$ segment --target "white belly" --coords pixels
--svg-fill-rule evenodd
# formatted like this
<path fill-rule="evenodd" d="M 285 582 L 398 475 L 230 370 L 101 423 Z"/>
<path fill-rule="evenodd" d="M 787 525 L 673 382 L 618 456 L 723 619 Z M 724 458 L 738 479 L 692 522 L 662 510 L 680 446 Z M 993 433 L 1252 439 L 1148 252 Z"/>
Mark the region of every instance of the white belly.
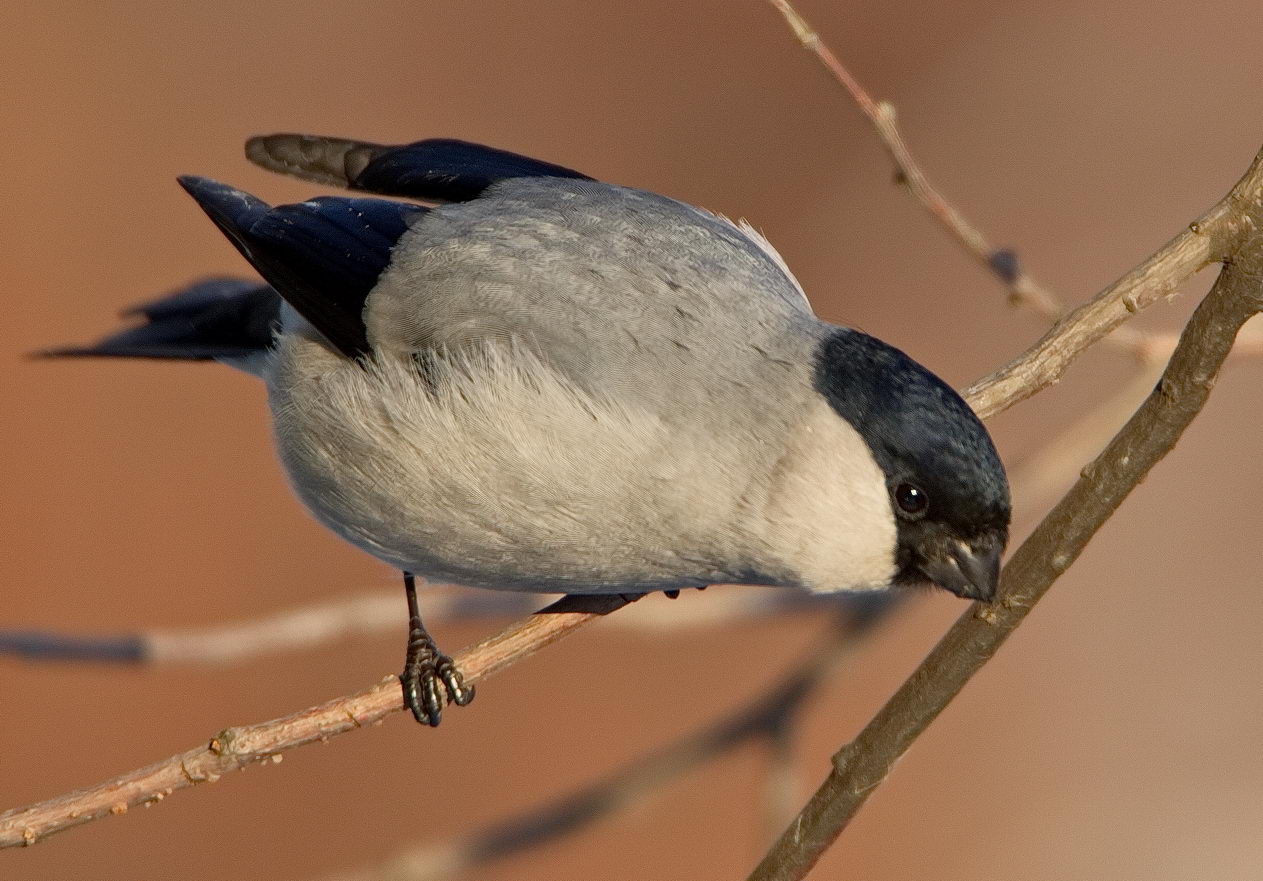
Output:
<path fill-rule="evenodd" d="M 430 578 L 484 587 L 589 593 L 633 591 L 736 581 L 803 585 L 818 589 L 870 588 L 886 583 L 893 568 L 894 525 L 882 526 L 890 516 L 880 469 L 867 457 L 873 473 L 837 475 L 815 473 L 830 451 L 820 445 L 864 443 L 833 414 L 775 455 L 768 456 L 766 441 L 666 425 L 658 416 L 593 399 L 524 351 L 499 346 L 439 361 L 424 383 L 412 359 L 381 356 L 365 369 L 296 334 L 284 334 L 266 377 L 280 456 L 298 495 L 319 519 L 343 537 L 393 566 Z M 820 497 L 820 481 L 838 481 L 837 491 Z"/>

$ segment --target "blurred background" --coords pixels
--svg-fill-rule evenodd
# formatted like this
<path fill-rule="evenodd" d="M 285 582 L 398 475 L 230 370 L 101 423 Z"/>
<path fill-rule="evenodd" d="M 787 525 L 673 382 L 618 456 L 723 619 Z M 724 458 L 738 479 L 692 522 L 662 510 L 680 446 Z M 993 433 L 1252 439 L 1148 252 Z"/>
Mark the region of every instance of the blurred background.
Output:
<path fill-rule="evenodd" d="M 0 626 L 108 633 L 216 624 L 398 584 L 398 575 L 317 527 L 291 496 L 273 457 L 261 386 L 216 365 L 29 361 L 24 353 L 52 344 L 87 341 L 114 327 L 118 310 L 212 272 L 249 274 L 244 263 L 172 180 L 178 173 L 208 174 L 277 201 L 302 199 L 314 188 L 254 169 L 240 153 L 247 135 L 292 129 L 396 143 L 440 135 L 491 143 L 751 220 L 786 256 L 822 316 L 880 335 L 962 387 L 1017 354 L 1043 331 L 892 182 L 891 168 L 868 124 L 763 2 L 313 3 L 7 3 L 0 45 L 5 166 L 0 226 L 6 317 L 0 324 L 0 554 L 3 558 Z M 815 872 L 819 879 L 1231 879 L 1263 876 L 1258 545 L 1263 521 L 1258 428 L 1263 362 L 1232 362 L 1205 413 L 999 654 L 906 756 Z M 860 4 L 802 0 L 800 9 L 876 97 L 893 100 L 914 153 L 952 201 L 1046 284 L 1078 303 L 1141 260 L 1227 191 L 1263 141 L 1263 70 L 1254 0 L 1104 4 L 1061 0 Z M 642 631 L 601 621 L 479 687 L 479 700 L 428 731 L 401 717 L 119 818 L 109 818 L 0 858 L 5 879 L 303 879 L 374 863 L 410 845 L 451 839 L 581 785 L 733 708 L 765 688 L 827 628 L 827 613 L 807 611 L 726 626 Z M 367 686 L 400 666 L 407 620 L 400 590 L 398 632 L 226 669 L 38 665 L 0 657 L 0 809 L 44 799 L 193 747 L 227 725 L 260 721 Z M 744 876 L 765 850 L 769 832 L 759 806 L 768 754 L 754 743 L 576 834 L 474 872 L 499 879 L 726 879 Z M 964 607 L 953 596 L 925 594 L 895 616 L 808 705 L 793 740 L 799 802 L 825 775 L 830 754 L 861 727 Z M 998 445 L 1013 471 L 1136 371 L 1124 354 L 1100 349 L 1081 359 L 1059 386 L 993 420 Z M 1141 319 L 1148 328 L 1178 329 L 1211 276 Z M 432 621 L 449 651 L 500 629 L 499 621 Z M 1052 499 L 1016 485 L 1020 538 Z M 702 614 L 713 592 L 683 596 L 669 612 Z"/>

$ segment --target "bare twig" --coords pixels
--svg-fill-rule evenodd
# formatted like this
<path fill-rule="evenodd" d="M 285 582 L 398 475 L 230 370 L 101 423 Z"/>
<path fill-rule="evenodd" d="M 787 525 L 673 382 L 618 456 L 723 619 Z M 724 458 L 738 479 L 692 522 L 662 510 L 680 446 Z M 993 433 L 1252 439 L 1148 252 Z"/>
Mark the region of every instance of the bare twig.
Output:
<path fill-rule="evenodd" d="M 767 759 L 762 794 L 762 818 L 760 844 L 774 841 L 781 830 L 796 814 L 801 800 L 799 776 L 795 761 L 793 745 L 795 727 L 792 719 L 769 732 L 766 739 Z"/>
<path fill-rule="evenodd" d="M 833 755 L 834 769 L 750 877 L 751 881 L 791 881 L 803 878 L 913 742 L 997 650 L 1057 578 L 1072 564 L 1095 533 L 1155 464 L 1168 453 L 1204 405 L 1241 326 L 1263 308 L 1263 234 L 1242 242 L 1189 322 L 1162 379 L 1139 410 L 1009 561 L 1003 572 L 999 597 L 995 605 L 976 604 L 964 614 L 856 739 Z M 1238 206 L 1239 220 L 1263 221 L 1263 196 Z"/>
<path fill-rule="evenodd" d="M 1232 259 L 1255 229 L 1250 209 L 1263 194 L 1263 151 L 1258 152 L 1246 173 L 1224 198 L 1149 259 L 1060 320 L 1045 336 L 1011 363 L 970 386 L 963 394 L 984 419 L 1056 382 L 1079 354 L 1138 312 L 1162 298 L 1173 295 L 1180 283 L 1207 265 Z"/>
<path fill-rule="evenodd" d="M 0 847 L 33 844 L 54 833 L 109 815 L 125 813 L 131 807 L 159 802 L 177 790 L 216 780 L 226 773 L 263 761 L 278 761 L 283 751 L 361 728 L 402 709 L 402 694 L 397 678 L 392 676 L 361 692 L 264 723 L 225 729 L 204 745 L 101 784 L 33 805 L 0 814 Z M 626 605 L 633 596 L 567 597 L 455 657 L 467 682 L 476 683 L 522 659 L 590 621 Z"/>
<path fill-rule="evenodd" d="M 1027 274 L 1012 251 L 995 247 L 934 187 L 909 150 L 896 121 L 895 109 L 889 102 L 875 101 L 787 0 L 769 0 L 787 21 L 798 41 L 818 58 L 870 121 L 894 165 L 897 178 L 964 249 L 1008 286 L 1011 301 L 1057 323 L 1039 342 L 1014 362 L 971 386 L 967 394 L 980 416 L 987 417 L 1055 382 L 1083 349 L 1103 338 L 1130 351 L 1142 364 L 1155 357 L 1165 358 L 1174 350 L 1176 338 L 1169 334 L 1153 334 L 1121 326 L 1128 316 L 1175 292 L 1178 284 L 1208 264 L 1221 261 L 1242 230 L 1233 225 L 1239 213 L 1230 208 L 1235 199 L 1259 189 L 1259 158 L 1231 193 L 1149 260 L 1069 315 L 1062 300 Z M 1262 347 L 1256 338 L 1238 350 L 1256 355 Z"/>
<path fill-rule="evenodd" d="M 1015 523 L 1043 512 L 1071 485 L 1085 463 L 1095 458 L 1147 397 L 1165 369 L 1164 361 L 1140 365 L 1133 376 L 1112 391 L 1109 397 L 1064 427 L 1029 456 L 1007 465 L 1010 480 L 1014 489 Z"/>
<path fill-rule="evenodd" d="M 598 782 L 457 841 L 425 845 L 397 854 L 383 863 L 328 877 L 327 881 L 435 881 L 465 872 L 572 832 L 641 799 L 667 783 L 753 739 L 780 740 L 803 704 L 900 600 L 898 594 L 869 595 L 866 602 L 840 611 L 835 627 L 796 666 L 750 703 L 725 717 L 628 764 Z"/>
<path fill-rule="evenodd" d="M 303 650 L 360 635 L 402 630 L 405 624 L 403 597 L 396 590 L 374 591 L 289 609 L 256 618 L 207 626 L 157 630 L 113 636 L 86 636 L 50 631 L 0 630 L 0 655 L 12 655 L 26 660 L 101 663 L 143 663 L 147 665 L 229 665 L 287 652 Z M 640 631 L 677 631 L 690 628 L 717 627 L 758 616 L 847 604 L 857 599 L 847 594 L 829 595 L 750 586 L 739 590 L 723 590 L 707 596 L 704 602 L 685 600 L 675 604 L 654 601 L 640 604 L 611 619 L 608 625 Z M 558 597 L 517 592 L 434 588 L 426 591 L 425 616 L 431 627 L 436 623 L 453 620 L 514 618 Z"/>
<path fill-rule="evenodd" d="M 897 125 L 895 108 L 886 101 L 875 101 L 804 19 L 787 0 L 771 0 L 772 5 L 780 12 L 803 47 L 812 52 L 845 90 L 872 124 L 895 167 L 896 180 L 907 188 L 954 239 L 970 254 L 1008 286 L 1011 301 L 1031 308 L 1053 322 L 1064 314 L 1065 308 L 1059 298 L 1036 282 L 1023 270 L 1012 252 L 992 245 L 980 231 L 952 206 L 932 184 L 912 155 Z"/>

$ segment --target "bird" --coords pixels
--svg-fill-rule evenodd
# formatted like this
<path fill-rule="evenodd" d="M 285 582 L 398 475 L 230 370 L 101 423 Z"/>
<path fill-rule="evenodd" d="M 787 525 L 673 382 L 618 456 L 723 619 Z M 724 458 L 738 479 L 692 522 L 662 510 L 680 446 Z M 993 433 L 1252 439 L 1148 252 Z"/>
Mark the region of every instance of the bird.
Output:
<path fill-rule="evenodd" d="M 446 703 L 468 704 L 475 692 L 421 622 L 415 577 L 490 589 L 628 595 L 737 582 L 835 593 L 934 584 L 968 600 L 993 601 L 1012 514 L 1008 481 L 992 439 L 969 405 L 944 381 L 890 343 L 817 317 L 783 258 L 754 227 L 649 191 L 605 183 L 565 167 L 475 143 L 439 137 L 396 146 L 317 135 L 277 134 L 250 138 L 245 155 L 266 169 L 352 193 L 277 206 L 210 178 L 183 176 L 178 181 L 262 279 L 211 277 L 129 311 L 139 322 L 89 345 L 46 349 L 46 355 L 219 361 L 265 381 L 277 453 L 295 493 L 314 517 L 343 538 L 403 573 L 410 632 L 401 680 L 403 702 L 419 723 L 438 726 Z"/>

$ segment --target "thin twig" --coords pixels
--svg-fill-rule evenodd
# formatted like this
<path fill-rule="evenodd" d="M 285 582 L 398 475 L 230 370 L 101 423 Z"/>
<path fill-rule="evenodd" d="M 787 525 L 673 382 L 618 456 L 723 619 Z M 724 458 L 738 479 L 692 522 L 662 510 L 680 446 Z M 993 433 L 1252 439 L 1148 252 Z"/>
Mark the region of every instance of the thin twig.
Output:
<path fill-rule="evenodd" d="M 718 720 L 628 764 L 598 782 L 458 840 L 424 845 L 396 855 L 379 864 L 328 877 L 328 881 L 433 881 L 469 871 L 575 831 L 647 796 L 667 783 L 755 738 L 765 737 L 773 741 L 789 730 L 799 709 L 868 634 L 903 600 L 899 594 L 868 595 L 865 602 L 840 611 L 835 627 L 787 673 L 748 704 Z"/>
<path fill-rule="evenodd" d="M 1247 171 L 1224 198 L 1149 259 L 1060 320 L 1039 341 L 1011 363 L 970 386 L 963 394 L 982 418 L 986 418 L 1056 382 L 1076 357 L 1133 315 L 1164 297 L 1172 296 L 1182 282 L 1209 264 L 1230 260 L 1253 229 L 1253 220 L 1241 206 L 1253 204 L 1263 190 L 1263 149 L 1255 157 Z"/>
<path fill-rule="evenodd" d="M 218 666 L 237 664 L 278 654 L 309 649 L 355 636 L 402 630 L 403 597 L 396 588 L 389 591 L 365 591 L 352 596 L 305 605 L 250 619 L 206 626 L 156 630 L 113 636 L 86 636 L 52 631 L 0 630 L 0 653 L 31 661 Z M 640 604 L 610 619 L 609 626 L 639 631 L 678 631 L 693 628 L 714 628 L 760 616 L 849 604 L 857 598 L 847 594 L 820 594 L 750 586 L 743 589 L 716 591 L 699 601 L 687 590 L 676 604 L 656 600 Z M 557 596 L 471 589 L 426 589 L 425 617 L 430 626 L 451 620 L 502 619 L 525 615 Z"/>
<path fill-rule="evenodd" d="M 1057 578 L 1073 563 L 1092 537 L 1155 464 L 1168 453 L 1204 405 L 1241 326 L 1263 308 L 1263 234 L 1244 242 L 1191 318 L 1164 375 L 1147 400 L 1005 566 L 998 601 L 993 605 L 975 604 L 959 620 L 856 739 L 833 755 L 834 769 L 752 874 L 749 881 L 793 881 L 803 878 L 915 740 L 1006 640 Z M 1240 208 L 1243 217 L 1263 220 L 1263 198 Z"/>
<path fill-rule="evenodd" d="M 1139 365 L 1134 374 L 1112 391 L 1108 398 L 1059 429 L 1054 437 L 1040 445 L 1032 454 L 1006 465 L 1014 491 L 1015 523 L 1043 512 L 1071 485 L 1084 464 L 1097 456 L 1147 397 L 1165 369 L 1165 362 Z"/>
<path fill-rule="evenodd" d="M 1241 232 L 1230 228 L 1235 214 L 1228 205 L 1236 195 L 1258 189 L 1259 159 L 1229 195 L 1146 263 L 1099 294 L 1087 305 L 1068 315 L 1064 301 L 1025 272 L 1013 251 L 996 247 L 934 187 L 910 151 L 897 124 L 895 108 L 888 102 L 874 100 L 788 0 L 769 0 L 783 16 L 799 42 L 816 56 L 869 120 L 896 169 L 896 177 L 959 244 L 967 252 L 1009 287 L 1010 302 L 1029 308 L 1049 321 L 1058 322 L 1037 344 L 1012 363 L 968 389 L 979 402 L 974 408 L 985 418 L 1017 402 L 1008 398 L 1019 393 L 1023 398 L 1056 381 L 1068 365 L 1086 347 L 1103 338 L 1128 350 L 1141 364 L 1155 357 L 1167 358 L 1174 349 L 1177 337 L 1169 334 L 1153 334 L 1121 326 L 1130 313 L 1144 308 L 1165 295 L 1172 295 L 1180 280 L 1224 257 L 1227 241 Z M 1257 339 L 1237 350 L 1257 354 L 1261 347 Z M 1091 329 L 1091 337 L 1081 338 L 1072 331 L 1081 325 Z M 1094 310 L 1086 325 L 1079 319 L 1089 317 L 1089 306 Z M 1020 379 L 1013 371 L 1024 371 Z"/>
<path fill-rule="evenodd" d="M 812 52 L 845 90 L 871 123 L 895 167 L 896 180 L 907 188 L 952 237 L 971 255 L 1009 287 L 1011 302 L 1029 307 L 1052 322 L 1064 315 L 1065 307 L 1058 297 L 1032 279 L 1021 267 L 1012 252 L 994 247 L 932 184 L 912 155 L 897 124 L 895 108 L 888 102 L 874 100 L 857 79 L 840 61 L 814 30 L 787 0 L 771 0 L 772 5 L 780 12 L 803 47 Z"/>
<path fill-rule="evenodd" d="M 109 815 L 123 814 L 131 807 L 159 802 L 177 790 L 217 780 L 226 773 L 267 760 L 278 761 L 285 750 L 330 738 L 372 724 L 402 709 L 402 694 L 397 678 L 392 676 L 361 692 L 264 723 L 225 729 L 201 746 L 104 783 L 40 803 L 0 814 L 0 847 L 33 844 L 52 834 Z M 617 595 L 597 597 L 567 597 L 455 657 L 466 681 L 474 684 L 532 654 L 592 620 L 626 605 L 632 599 Z"/>
<path fill-rule="evenodd" d="M 776 840 L 780 830 L 796 815 L 801 799 L 799 775 L 794 756 L 794 739 L 795 727 L 790 720 L 769 733 L 766 739 L 767 765 L 765 769 L 762 793 L 762 816 L 760 844 Z"/>

